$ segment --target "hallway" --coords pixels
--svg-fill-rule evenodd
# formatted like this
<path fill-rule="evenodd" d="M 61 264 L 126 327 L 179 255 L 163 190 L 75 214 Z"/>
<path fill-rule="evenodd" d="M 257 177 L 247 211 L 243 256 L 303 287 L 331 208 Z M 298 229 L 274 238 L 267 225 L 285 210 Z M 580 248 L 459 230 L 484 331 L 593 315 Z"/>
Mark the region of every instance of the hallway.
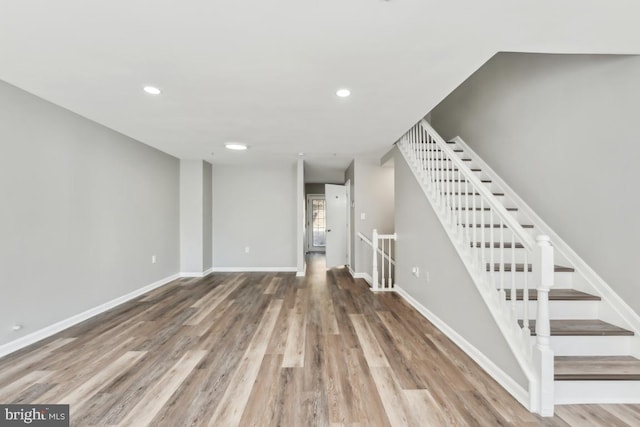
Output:
<path fill-rule="evenodd" d="M 310 255 L 306 277 L 297 279 L 291 273 L 216 273 L 200 279 L 181 279 L 0 361 L 0 401 L 4 403 L 70 403 L 72 426 L 98 425 L 229 426 L 237 425 L 310 426 L 348 425 L 377 426 L 511 425 L 516 426 L 639 425 L 640 405 L 557 407 L 557 416 L 543 421 L 524 409 L 443 335 L 395 294 L 373 294 L 362 280 L 355 281 L 342 269 L 325 270 L 323 255 Z"/>

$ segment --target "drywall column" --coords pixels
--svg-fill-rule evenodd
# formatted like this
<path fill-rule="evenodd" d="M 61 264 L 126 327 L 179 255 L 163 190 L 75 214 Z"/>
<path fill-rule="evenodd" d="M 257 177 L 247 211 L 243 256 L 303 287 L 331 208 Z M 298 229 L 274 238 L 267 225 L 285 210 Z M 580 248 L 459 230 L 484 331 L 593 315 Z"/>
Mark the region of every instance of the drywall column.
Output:
<path fill-rule="evenodd" d="M 305 241 L 305 203 L 306 205 L 305 196 L 304 171 L 304 163 L 302 159 L 298 159 L 297 164 L 297 183 L 296 187 L 297 223 L 297 253 L 296 257 L 297 261 L 297 276 L 303 276 L 305 271 L 304 245 Z"/>
<path fill-rule="evenodd" d="M 212 165 L 207 162 L 203 162 L 203 247 L 203 270 L 206 272 L 212 268 L 213 264 L 213 195 L 212 190 L 213 185 L 212 178 Z"/>
<path fill-rule="evenodd" d="M 212 262 L 212 185 L 211 181 L 212 171 L 211 165 L 201 160 L 180 160 L 180 262 L 181 274 L 185 276 L 202 276 L 211 268 Z"/>

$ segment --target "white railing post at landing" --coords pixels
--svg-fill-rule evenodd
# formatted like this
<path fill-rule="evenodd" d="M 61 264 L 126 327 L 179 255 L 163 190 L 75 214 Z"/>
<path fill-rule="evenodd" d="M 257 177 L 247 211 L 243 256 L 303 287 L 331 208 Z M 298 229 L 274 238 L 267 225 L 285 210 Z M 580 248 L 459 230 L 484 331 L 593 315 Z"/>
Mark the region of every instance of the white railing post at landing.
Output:
<path fill-rule="evenodd" d="M 536 237 L 536 246 L 534 250 L 534 278 L 537 290 L 536 342 L 534 350 L 534 360 L 539 376 L 538 393 L 539 391 L 538 403 L 539 413 L 543 416 L 552 416 L 554 412 L 554 354 L 550 346 L 550 325 L 549 302 L 549 292 L 554 283 L 554 252 L 549 236 L 541 235 Z"/>
<path fill-rule="evenodd" d="M 378 253 L 377 255 L 378 247 L 378 234 L 377 229 L 373 229 L 372 234 L 373 257 L 372 262 L 372 289 L 377 290 L 379 286 L 378 281 L 378 270 L 377 259 Z"/>

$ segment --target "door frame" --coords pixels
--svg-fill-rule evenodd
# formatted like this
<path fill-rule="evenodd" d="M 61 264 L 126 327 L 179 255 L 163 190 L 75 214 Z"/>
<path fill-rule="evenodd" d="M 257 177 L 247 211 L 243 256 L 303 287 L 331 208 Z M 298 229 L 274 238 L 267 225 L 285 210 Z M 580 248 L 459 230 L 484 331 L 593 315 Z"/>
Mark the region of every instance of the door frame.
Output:
<path fill-rule="evenodd" d="M 352 269 L 352 242 L 351 219 L 351 211 L 352 207 L 351 196 L 351 181 L 349 178 L 344 184 L 346 188 L 347 208 L 346 212 L 347 218 L 346 224 L 347 226 L 347 265 L 350 270 Z"/>
<path fill-rule="evenodd" d="M 311 200 L 326 200 L 325 194 L 307 194 L 306 199 L 306 216 L 305 220 L 307 225 L 306 235 L 306 239 L 307 243 L 305 248 L 306 252 L 326 252 L 326 247 L 321 247 L 313 246 L 313 233 L 312 216 L 313 212 L 311 204 Z M 325 224 L 325 231 L 326 229 L 326 222 Z"/>

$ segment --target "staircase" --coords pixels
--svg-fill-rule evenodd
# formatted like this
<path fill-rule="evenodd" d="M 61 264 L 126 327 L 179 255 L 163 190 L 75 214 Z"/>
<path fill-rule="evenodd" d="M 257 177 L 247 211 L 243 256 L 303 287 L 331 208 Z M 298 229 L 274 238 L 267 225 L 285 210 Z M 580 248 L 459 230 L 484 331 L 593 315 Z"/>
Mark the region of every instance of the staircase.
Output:
<path fill-rule="evenodd" d="M 545 416 L 553 415 L 554 404 L 583 403 L 640 403 L 640 317 L 543 222 L 488 165 L 459 138 L 445 142 L 426 121 L 420 121 L 398 141 L 397 145 L 432 205 L 530 382 L 529 409 Z"/>

